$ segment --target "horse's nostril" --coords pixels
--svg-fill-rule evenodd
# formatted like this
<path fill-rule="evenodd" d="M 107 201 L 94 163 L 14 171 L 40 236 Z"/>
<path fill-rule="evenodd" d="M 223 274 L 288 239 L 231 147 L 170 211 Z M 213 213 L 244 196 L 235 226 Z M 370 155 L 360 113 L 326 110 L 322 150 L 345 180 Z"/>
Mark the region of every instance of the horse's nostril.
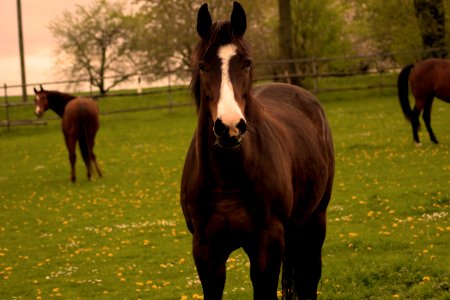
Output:
<path fill-rule="evenodd" d="M 246 130 L 246 123 L 244 119 L 241 119 L 237 125 L 237 129 L 238 129 L 240 134 L 244 134 Z"/>
<path fill-rule="evenodd" d="M 214 123 L 214 127 L 213 129 L 216 135 L 222 137 L 226 135 L 228 130 L 228 127 L 224 124 L 220 118 L 218 118 Z"/>

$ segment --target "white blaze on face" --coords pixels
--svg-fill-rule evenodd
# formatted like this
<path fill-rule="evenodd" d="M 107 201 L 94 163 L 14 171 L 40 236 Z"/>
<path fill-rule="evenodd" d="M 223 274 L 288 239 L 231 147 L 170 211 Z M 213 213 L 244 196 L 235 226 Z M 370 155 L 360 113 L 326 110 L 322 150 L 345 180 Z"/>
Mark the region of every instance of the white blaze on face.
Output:
<path fill-rule="evenodd" d="M 40 98 L 39 100 L 39 95 L 36 95 L 36 101 L 35 114 L 38 115 L 42 112 L 41 111 L 39 104 Z"/>
<path fill-rule="evenodd" d="M 237 47 L 233 44 L 226 44 L 228 45 L 221 46 L 218 51 L 218 56 L 221 60 L 222 63 L 221 68 L 221 72 L 222 76 L 221 81 L 220 93 L 217 110 L 217 117 L 221 119 L 223 124 L 230 126 L 235 126 L 241 119 L 245 119 L 240 108 L 237 103 L 235 99 L 233 88 L 230 78 L 229 73 L 229 63 L 232 57 L 236 55 L 236 51 Z"/>

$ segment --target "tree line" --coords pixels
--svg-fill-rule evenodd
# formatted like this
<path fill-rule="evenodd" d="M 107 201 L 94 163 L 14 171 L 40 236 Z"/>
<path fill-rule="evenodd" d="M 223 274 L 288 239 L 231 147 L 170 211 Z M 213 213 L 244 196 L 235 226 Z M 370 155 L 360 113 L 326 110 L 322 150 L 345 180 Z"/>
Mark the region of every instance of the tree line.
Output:
<path fill-rule="evenodd" d="M 389 58 L 389 63 L 402 65 L 424 59 L 412 51 L 432 49 L 426 56 L 446 57 L 448 41 L 446 16 L 445 12 L 450 6 L 450 0 L 277 0 L 240 0 L 248 15 L 247 39 L 252 47 L 252 54 L 255 61 L 305 58 L 394 52 L 399 53 L 408 51 L 412 53 Z M 118 84 L 127 80 L 134 74 L 141 74 L 148 80 L 163 78 L 170 73 L 186 79 L 190 71 L 190 56 L 197 41 L 196 26 L 197 11 L 202 2 L 187 0 L 167 0 L 163 1 L 145 0 L 94 0 L 87 6 L 78 5 L 73 12 L 66 11 L 50 22 L 49 28 L 56 41 L 55 48 L 58 59 L 57 68 L 63 77 L 74 79 L 87 79 L 103 94 Z M 213 19 L 228 19 L 232 1 L 210 0 L 209 5 Z M 369 68 L 370 62 L 362 60 L 356 63 L 332 62 L 320 67 L 331 70 L 349 70 Z M 277 73 L 276 66 L 265 72 Z M 300 66 L 300 72 L 307 72 L 306 66 Z M 290 69 L 291 74 L 299 71 Z M 302 83 L 294 80 L 295 85 Z M 299 67 L 292 65 L 288 68 Z"/>

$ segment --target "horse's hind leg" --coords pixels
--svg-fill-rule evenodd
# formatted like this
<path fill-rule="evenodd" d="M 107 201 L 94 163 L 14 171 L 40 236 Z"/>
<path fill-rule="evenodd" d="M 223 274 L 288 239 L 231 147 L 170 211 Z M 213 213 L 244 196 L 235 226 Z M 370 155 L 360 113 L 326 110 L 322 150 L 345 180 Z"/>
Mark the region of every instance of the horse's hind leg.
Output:
<path fill-rule="evenodd" d="M 93 150 L 95 143 L 95 137 L 92 137 L 90 140 L 90 147 L 91 159 L 94 164 L 95 167 L 98 175 L 100 177 L 102 177 L 102 173 L 101 170 L 98 165 L 97 161 L 96 156 Z"/>
<path fill-rule="evenodd" d="M 321 277 L 322 269 L 322 247 L 325 239 L 326 229 L 326 215 L 325 211 L 317 211 L 304 223 L 298 228 L 293 229 L 290 233 L 290 242 L 285 245 L 290 254 L 290 259 L 294 267 L 294 292 L 298 299 L 317 299 L 317 288 Z"/>
<path fill-rule="evenodd" d="M 438 141 L 431 127 L 431 110 L 433 99 L 429 100 L 431 101 L 427 101 L 424 107 L 423 118 L 425 124 L 429 134 L 430 138 L 432 142 L 437 144 L 438 142 Z"/>
<path fill-rule="evenodd" d="M 91 153 L 92 157 L 91 158 L 95 166 L 97 173 L 99 177 L 103 177 L 101 170 L 98 165 L 96 158 L 96 156 L 93 151 L 93 149 Z"/>
<path fill-rule="evenodd" d="M 76 181 L 75 167 L 76 161 L 76 139 L 73 137 L 67 134 L 64 134 L 65 138 L 66 145 L 69 153 L 69 159 L 71 167 L 71 181 L 74 182 Z"/>
<path fill-rule="evenodd" d="M 420 141 L 419 139 L 418 132 L 420 127 L 420 123 L 419 118 L 422 108 L 417 106 L 417 103 L 412 112 L 411 118 L 411 122 L 413 134 L 414 142 L 417 144 L 415 145 L 420 145 Z"/>

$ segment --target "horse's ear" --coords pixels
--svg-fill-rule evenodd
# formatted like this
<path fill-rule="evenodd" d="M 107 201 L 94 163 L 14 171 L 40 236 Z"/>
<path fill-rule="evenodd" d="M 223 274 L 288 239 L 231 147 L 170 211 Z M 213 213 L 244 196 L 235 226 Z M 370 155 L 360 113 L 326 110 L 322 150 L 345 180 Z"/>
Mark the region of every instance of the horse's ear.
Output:
<path fill-rule="evenodd" d="M 209 12 L 207 3 L 204 3 L 200 8 L 198 12 L 197 25 L 197 32 L 199 36 L 203 38 L 207 37 L 210 33 L 212 25 L 212 20 L 211 16 Z"/>
<path fill-rule="evenodd" d="M 231 22 L 230 20 L 232 30 L 235 35 L 239 36 L 243 36 L 246 30 L 247 25 L 246 16 L 245 12 L 242 6 L 237 2 L 233 2 L 233 9 L 231 15 Z"/>
<path fill-rule="evenodd" d="M 44 91 L 44 90 L 41 84 L 40 83 L 40 88 L 41 92 Z"/>
<path fill-rule="evenodd" d="M 35 94 L 38 94 L 38 92 L 34 86 L 33 90 L 34 89 Z"/>

